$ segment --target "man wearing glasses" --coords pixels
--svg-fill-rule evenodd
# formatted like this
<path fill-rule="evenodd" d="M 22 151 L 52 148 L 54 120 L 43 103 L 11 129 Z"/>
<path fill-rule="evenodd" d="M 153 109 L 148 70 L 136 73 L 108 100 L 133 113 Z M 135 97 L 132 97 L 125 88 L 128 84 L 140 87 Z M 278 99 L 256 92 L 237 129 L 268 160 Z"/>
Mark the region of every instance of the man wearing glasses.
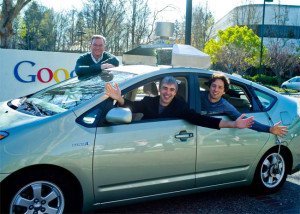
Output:
<path fill-rule="evenodd" d="M 105 37 L 101 35 L 93 35 L 91 41 L 90 52 L 86 53 L 79 57 L 76 63 L 75 70 L 76 73 L 78 77 L 97 74 L 101 73 L 102 70 L 105 69 L 117 66 L 119 66 L 119 62 L 117 58 L 117 57 L 112 54 L 105 51 L 105 47 L 106 41 Z"/>

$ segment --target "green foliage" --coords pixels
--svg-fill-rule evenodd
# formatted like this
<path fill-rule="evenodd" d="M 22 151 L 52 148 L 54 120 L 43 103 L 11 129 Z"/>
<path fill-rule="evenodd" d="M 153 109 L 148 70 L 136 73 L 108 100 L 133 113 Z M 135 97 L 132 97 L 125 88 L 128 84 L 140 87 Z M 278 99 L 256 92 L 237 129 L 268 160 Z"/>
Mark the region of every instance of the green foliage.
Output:
<path fill-rule="evenodd" d="M 261 74 L 259 74 L 254 76 L 244 75 L 243 78 L 244 78 L 257 83 L 265 86 L 266 87 L 271 89 L 279 93 L 294 93 L 298 92 L 296 90 L 288 89 L 284 89 L 279 86 L 278 85 L 278 78 L 277 80 L 276 76 L 269 76 Z"/>
<path fill-rule="evenodd" d="M 19 30 L 19 35 L 21 39 L 24 39 L 26 37 L 27 29 L 26 25 L 23 19 L 19 22 L 19 28 L 18 26 Z"/>
<path fill-rule="evenodd" d="M 246 79 L 265 85 L 278 85 L 278 82 L 276 76 L 269 76 L 262 74 L 258 74 L 254 76 L 243 75 L 245 76 L 242 76 Z"/>
<path fill-rule="evenodd" d="M 270 88 L 275 91 L 279 93 L 297 93 L 298 91 L 297 90 L 289 89 L 285 89 L 278 87 L 280 86 L 268 85 L 264 85 L 269 88 Z"/>
<path fill-rule="evenodd" d="M 35 2 L 32 2 L 24 14 L 24 22 L 21 23 L 22 30 L 19 32 L 20 34 L 19 36 L 22 40 L 25 49 L 34 50 L 54 51 L 55 49 L 56 31 L 56 27 L 54 15 L 54 11 L 46 8 L 40 5 Z"/>
<path fill-rule="evenodd" d="M 216 40 L 212 39 L 211 39 L 205 44 L 204 51 L 204 52 L 211 56 L 211 62 L 214 64 L 218 62 L 218 58 L 217 53 L 221 52 L 222 46 L 221 42 L 217 42 Z"/>
<path fill-rule="evenodd" d="M 217 38 L 215 39 L 210 39 L 206 44 L 203 51 L 210 55 L 213 64 L 218 64 L 229 72 L 236 71 L 234 72 L 240 73 L 247 69 L 248 67 L 253 66 L 257 66 L 259 62 L 260 50 L 260 39 L 251 29 L 246 26 L 238 27 L 240 26 L 234 26 L 230 27 L 223 31 L 222 30 L 218 31 Z"/>

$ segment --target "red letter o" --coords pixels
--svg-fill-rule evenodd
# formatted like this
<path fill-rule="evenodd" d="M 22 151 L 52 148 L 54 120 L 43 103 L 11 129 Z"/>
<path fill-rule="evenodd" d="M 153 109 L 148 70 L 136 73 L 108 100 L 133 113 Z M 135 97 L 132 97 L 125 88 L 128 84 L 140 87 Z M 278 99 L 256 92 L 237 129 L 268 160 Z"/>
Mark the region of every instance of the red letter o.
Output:
<path fill-rule="evenodd" d="M 37 78 L 40 82 L 45 83 L 47 83 L 51 81 L 53 77 L 53 71 L 52 73 L 51 69 L 47 68 L 41 68 L 37 73 Z M 49 79 L 46 81 L 43 80 L 41 74 L 43 70 L 47 70 L 47 71 L 49 75 Z"/>

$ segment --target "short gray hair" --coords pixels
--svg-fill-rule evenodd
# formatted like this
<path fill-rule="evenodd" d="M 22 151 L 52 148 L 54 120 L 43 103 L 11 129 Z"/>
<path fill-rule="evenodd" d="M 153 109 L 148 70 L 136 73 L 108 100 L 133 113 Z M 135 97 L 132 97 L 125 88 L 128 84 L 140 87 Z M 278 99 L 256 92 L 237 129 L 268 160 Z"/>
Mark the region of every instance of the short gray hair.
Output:
<path fill-rule="evenodd" d="M 91 45 L 94 39 L 101 39 L 105 42 L 103 43 L 106 44 L 106 38 L 104 36 L 100 35 L 93 35 L 91 39 Z"/>
<path fill-rule="evenodd" d="M 160 83 L 159 87 L 160 89 L 162 85 L 165 84 L 170 84 L 175 85 L 176 91 L 177 93 L 178 89 L 178 83 L 176 79 L 177 78 L 175 78 L 172 76 L 167 76 L 163 78 Z"/>

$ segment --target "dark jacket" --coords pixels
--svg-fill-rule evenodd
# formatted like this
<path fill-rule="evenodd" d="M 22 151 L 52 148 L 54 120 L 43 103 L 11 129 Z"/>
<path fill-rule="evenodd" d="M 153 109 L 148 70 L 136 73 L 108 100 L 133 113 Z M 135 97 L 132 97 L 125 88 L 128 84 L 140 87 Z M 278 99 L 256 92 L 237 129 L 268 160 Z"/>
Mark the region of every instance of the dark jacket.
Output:
<path fill-rule="evenodd" d="M 111 64 L 115 66 L 119 66 L 119 62 L 116 56 L 107 52 L 104 52 L 103 54 L 103 58 L 97 63 L 94 62 L 92 58 L 90 51 L 89 53 L 86 53 L 79 57 L 76 63 L 75 69 L 75 73 L 76 73 L 78 77 L 88 75 L 92 75 L 101 73 L 101 64 L 107 63 Z"/>
<path fill-rule="evenodd" d="M 219 126 L 221 119 L 202 115 L 197 113 L 193 110 L 189 108 L 186 102 L 180 99 L 175 97 L 172 101 L 169 106 L 165 107 L 163 111 L 159 114 L 159 101 L 160 97 L 158 96 L 154 97 L 150 97 L 146 96 L 140 101 L 135 101 L 133 102 L 125 99 L 124 107 L 129 107 L 133 113 L 143 113 L 143 119 L 171 118 L 178 118 L 183 119 L 195 125 L 216 129 L 220 129 Z"/>

